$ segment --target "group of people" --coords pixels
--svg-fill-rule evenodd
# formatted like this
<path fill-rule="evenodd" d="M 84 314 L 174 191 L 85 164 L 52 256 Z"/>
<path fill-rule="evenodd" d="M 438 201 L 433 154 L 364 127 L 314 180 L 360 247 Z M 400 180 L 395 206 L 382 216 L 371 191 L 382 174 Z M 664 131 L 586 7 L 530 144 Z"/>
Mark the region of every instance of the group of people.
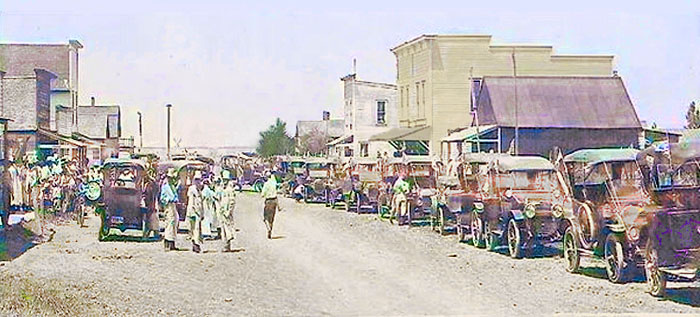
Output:
<path fill-rule="evenodd" d="M 196 171 L 193 176 L 186 192 L 187 200 L 185 220 L 189 226 L 188 239 L 192 241 L 192 251 L 199 253 L 205 236 L 219 236 L 223 243 L 223 252 L 232 251 L 231 246 L 235 231 L 233 217 L 236 201 L 235 181 L 227 172 L 221 177 L 214 177 L 210 175 L 203 175 L 201 171 Z M 183 185 L 174 169 L 169 169 L 161 186 L 159 199 L 165 218 L 164 245 L 166 251 L 177 249 L 175 243 L 179 225 L 179 216 L 176 205 L 181 199 L 178 195 L 178 187 Z"/>
<path fill-rule="evenodd" d="M 8 166 L 6 183 L 9 205 L 7 209 L 13 212 L 33 212 L 41 218 L 47 214 L 62 212 L 72 212 L 76 206 L 76 201 L 87 178 L 98 178 L 99 174 L 76 161 L 52 156 L 41 159 L 34 155 L 25 155 L 24 157 L 16 159 Z M 8 219 L 2 219 L 3 224 L 7 223 Z"/>

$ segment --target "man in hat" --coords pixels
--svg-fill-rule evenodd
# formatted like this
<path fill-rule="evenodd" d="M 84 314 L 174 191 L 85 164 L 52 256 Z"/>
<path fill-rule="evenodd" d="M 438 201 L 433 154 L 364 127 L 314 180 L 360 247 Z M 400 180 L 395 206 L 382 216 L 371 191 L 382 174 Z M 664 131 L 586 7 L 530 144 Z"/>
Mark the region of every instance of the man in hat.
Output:
<path fill-rule="evenodd" d="M 177 189 L 177 172 L 172 168 L 167 170 L 166 179 L 163 183 L 160 190 L 160 203 L 163 208 L 165 217 L 165 223 L 166 227 L 164 233 L 164 243 L 166 251 L 175 250 L 175 244 L 178 227 L 179 217 L 175 203 L 178 202 Z"/>
<path fill-rule="evenodd" d="M 192 251 L 196 253 L 201 253 L 201 246 L 203 242 L 202 235 L 203 202 L 201 192 L 203 186 L 202 181 L 202 175 L 200 171 L 196 171 L 191 185 L 189 186 L 187 194 L 188 198 L 186 214 L 190 224 L 190 238 L 192 242 Z"/>
<path fill-rule="evenodd" d="M 265 200 L 264 207 L 264 221 L 266 225 L 267 229 L 267 238 L 271 240 L 271 234 L 273 226 L 275 215 L 278 208 L 277 191 L 277 183 L 275 178 L 268 170 L 265 174 L 267 181 L 264 183 L 261 194 Z"/>
<path fill-rule="evenodd" d="M 231 252 L 231 242 L 234 238 L 235 231 L 233 214 L 234 212 L 236 200 L 235 199 L 236 194 L 235 185 L 230 174 L 226 171 L 222 180 L 223 184 L 223 187 L 219 195 L 220 199 L 219 201 L 218 217 L 221 227 L 221 238 L 224 245 L 223 250 L 225 252 Z"/>

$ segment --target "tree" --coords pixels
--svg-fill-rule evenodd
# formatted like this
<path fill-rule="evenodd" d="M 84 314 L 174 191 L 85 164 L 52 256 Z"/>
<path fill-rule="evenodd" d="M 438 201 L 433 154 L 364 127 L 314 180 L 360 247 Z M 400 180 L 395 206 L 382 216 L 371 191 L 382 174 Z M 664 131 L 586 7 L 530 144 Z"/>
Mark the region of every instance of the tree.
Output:
<path fill-rule="evenodd" d="M 286 123 L 279 118 L 277 118 L 274 124 L 270 125 L 267 130 L 260 132 L 260 138 L 257 145 L 256 152 L 263 157 L 269 157 L 277 155 L 287 154 L 293 151 L 294 145 L 293 139 L 286 133 Z"/>
<path fill-rule="evenodd" d="M 686 128 L 689 129 L 699 129 L 700 127 L 700 109 L 697 108 L 695 102 L 691 102 L 688 109 L 686 116 L 686 121 L 687 123 Z"/>
<path fill-rule="evenodd" d="M 302 154 L 317 155 L 325 153 L 328 138 L 325 132 L 320 130 L 320 129 L 316 127 L 304 135 L 300 137 L 299 143 L 297 151 Z"/>

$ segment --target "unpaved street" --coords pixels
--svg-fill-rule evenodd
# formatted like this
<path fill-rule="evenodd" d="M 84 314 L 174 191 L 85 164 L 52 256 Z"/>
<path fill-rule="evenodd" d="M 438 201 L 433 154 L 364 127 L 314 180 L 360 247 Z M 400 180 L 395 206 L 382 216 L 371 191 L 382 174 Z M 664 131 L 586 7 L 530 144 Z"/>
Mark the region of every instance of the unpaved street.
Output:
<path fill-rule="evenodd" d="M 320 205 L 297 204 L 293 200 L 282 199 L 283 212 L 278 214 L 272 240 L 266 239 L 261 213 L 261 199 L 250 193 L 239 194 L 236 219 L 238 231 L 234 253 L 220 253 L 220 241 L 206 241 L 203 254 L 192 253 L 183 233 L 177 243 L 181 251 L 165 253 L 161 243 L 115 242 L 97 242 L 98 219 L 94 216 L 89 219 L 88 227 L 80 229 L 74 224 L 59 226 L 52 241 L 35 247 L 20 257 L 0 267 L 0 273 L 29 276 L 39 281 L 58 281 L 67 286 L 66 294 L 84 297 L 90 309 L 125 315 L 179 314 L 206 315 L 376 315 L 522 314 L 533 315 L 560 313 L 668 313 L 679 312 L 700 313 L 700 292 L 671 284 L 670 298 L 661 301 L 644 293 L 644 283 L 635 282 L 617 286 L 604 279 L 602 270 L 591 269 L 586 275 L 575 275 L 564 272 L 563 260 L 555 258 L 513 260 L 503 254 L 493 253 L 456 242 L 454 236 L 440 236 L 426 228 L 396 227 L 371 215 L 358 215 L 328 209 Z"/>

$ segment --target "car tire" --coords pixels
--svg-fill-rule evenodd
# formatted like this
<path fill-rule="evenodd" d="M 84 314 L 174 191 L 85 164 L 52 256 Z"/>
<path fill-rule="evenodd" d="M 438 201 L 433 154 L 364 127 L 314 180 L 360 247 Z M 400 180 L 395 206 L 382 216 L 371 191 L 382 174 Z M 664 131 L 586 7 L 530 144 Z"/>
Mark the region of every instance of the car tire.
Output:
<path fill-rule="evenodd" d="M 649 239 L 646 246 L 645 257 L 645 267 L 647 290 L 653 297 L 663 297 L 666 292 L 667 277 L 665 273 L 660 270 L 658 266 L 658 247 L 653 244 L 653 239 Z"/>
<path fill-rule="evenodd" d="M 508 223 L 506 235 L 507 235 L 507 239 L 509 254 L 512 258 L 522 258 L 523 254 L 523 243 L 522 234 L 518 225 L 515 219 L 510 219 Z"/>
<path fill-rule="evenodd" d="M 478 213 L 473 212 L 470 222 L 470 226 L 472 238 L 472 245 L 478 248 L 484 248 L 485 246 L 486 240 L 484 227 L 484 223 Z"/>
<path fill-rule="evenodd" d="M 604 259 L 607 276 L 610 281 L 614 283 L 620 283 L 624 282 L 626 273 L 626 260 L 624 256 L 624 247 L 621 239 L 616 233 L 609 233 L 606 238 L 604 246 Z"/>
<path fill-rule="evenodd" d="M 574 273 L 578 272 L 580 268 L 580 256 L 578 242 L 571 226 L 569 226 L 565 231 L 562 241 L 563 241 L 563 257 L 565 260 L 567 265 L 566 270 L 567 272 Z"/>
<path fill-rule="evenodd" d="M 495 251 L 496 249 L 500 244 L 500 236 L 490 230 L 488 222 L 484 222 L 484 228 L 486 243 L 486 247 L 488 251 Z"/>

